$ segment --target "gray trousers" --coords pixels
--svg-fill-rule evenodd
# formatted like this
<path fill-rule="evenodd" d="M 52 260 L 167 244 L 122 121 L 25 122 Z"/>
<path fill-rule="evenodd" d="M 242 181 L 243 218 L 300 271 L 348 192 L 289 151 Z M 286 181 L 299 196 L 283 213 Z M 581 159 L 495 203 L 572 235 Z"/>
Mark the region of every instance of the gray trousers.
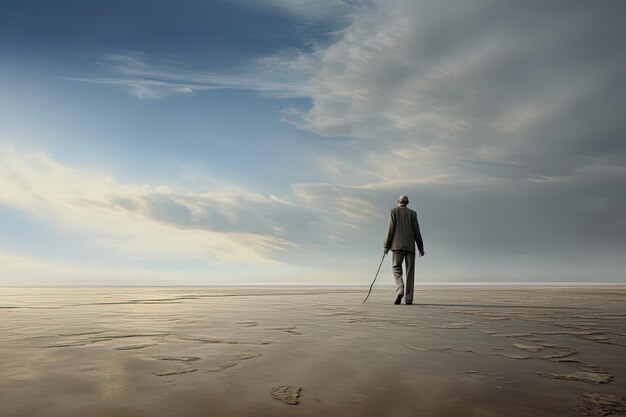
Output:
<path fill-rule="evenodd" d="M 394 250 L 392 260 L 392 269 L 396 285 L 396 295 L 404 294 L 405 302 L 411 303 L 413 300 L 414 278 L 415 262 L 415 253 L 413 252 L 402 250 Z M 403 274 L 402 265 L 403 261 L 405 262 L 406 276 L 406 289 L 402 278 Z"/>

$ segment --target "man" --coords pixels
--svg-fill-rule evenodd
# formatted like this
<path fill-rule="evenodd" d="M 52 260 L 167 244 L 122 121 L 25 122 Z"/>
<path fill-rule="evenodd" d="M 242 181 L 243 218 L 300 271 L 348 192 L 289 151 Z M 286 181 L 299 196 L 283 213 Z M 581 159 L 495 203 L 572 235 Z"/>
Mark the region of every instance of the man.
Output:
<path fill-rule="evenodd" d="M 392 266 L 393 273 L 396 284 L 396 292 L 397 296 L 394 304 L 399 305 L 404 295 L 406 305 L 412 304 L 413 298 L 415 257 L 415 244 L 417 243 L 420 257 L 425 255 L 424 248 L 416 212 L 406 207 L 410 201 L 407 196 L 403 195 L 399 197 L 397 207 L 391 209 L 388 229 L 384 244 L 384 251 L 386 255 L 390 249 L 393 251 Z M 403 273 L 402 266 L 403 261 L 405 262 L 406 272 L 406 292 L 402 277 Z"/>

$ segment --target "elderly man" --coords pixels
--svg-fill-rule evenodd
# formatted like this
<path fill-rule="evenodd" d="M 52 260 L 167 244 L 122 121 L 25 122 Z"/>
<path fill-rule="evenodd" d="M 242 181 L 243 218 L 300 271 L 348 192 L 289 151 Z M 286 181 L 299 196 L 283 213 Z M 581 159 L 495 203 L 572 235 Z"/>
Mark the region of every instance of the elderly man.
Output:
<path fill-rule="evenodd" d="M 396 299 L 394 304 L 399 305 L 404 296 L 406 305 L 412 304 L 413 298 L 415 257 L 415 244 L 417 244 L 420 257 L 425 255 L 423 243 L 417 218 L 417 213 L 407 207 L 409 200 L 407 196 L 403 195 L 398 198 L 398 205 L 391 210 L 388 229 L 384 244 L 384 251 L 386 255 L 390 249 L 393 251 L 392 268 L 396 284 Z M 402 278 L 403 273 L 402 266 L 403 261 L 405 262 L 406 272 L 406 289 Z"/>

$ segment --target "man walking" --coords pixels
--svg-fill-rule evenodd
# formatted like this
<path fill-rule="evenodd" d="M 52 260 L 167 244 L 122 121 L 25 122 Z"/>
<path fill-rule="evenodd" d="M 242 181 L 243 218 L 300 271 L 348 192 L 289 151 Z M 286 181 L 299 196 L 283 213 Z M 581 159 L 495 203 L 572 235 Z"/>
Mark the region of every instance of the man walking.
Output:
<path fill-rule="evenodd" d="M 417 243 L 420 257 L 425 255 L 424 248 L 416 212 L 406 207 L 410 201 L 407 196 L 403 195 L 398 198 L 398 205 L 391 210 L 388 228 L 384 244 L 384 251 L 386 255 L 390 249 L 393 253 L 392 264 L 393 273 L 396 284 L 396 292 L 397 296 L 394 304 L 399 305 L 404 295 L 406 305 L 412 304 L 413 298 L 415 257 L 415 244 Z M 406 276 L 406 290 L 402 278 L 403 272 L 402 267 L 403 260 L 405 262 Z"/>

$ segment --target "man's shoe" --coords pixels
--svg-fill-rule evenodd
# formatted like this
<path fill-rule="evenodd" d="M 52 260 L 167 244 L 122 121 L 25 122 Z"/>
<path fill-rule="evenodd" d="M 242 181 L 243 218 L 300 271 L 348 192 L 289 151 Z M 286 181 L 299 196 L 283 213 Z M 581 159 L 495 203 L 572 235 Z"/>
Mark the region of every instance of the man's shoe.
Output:
<path fill-rule="evenodd" d="M 394 303 L 396 305 L 402 304 L 401 303 L 401 301 L 403 297 L 403 294 L 399 294 L 399 296 L 398 294 Z"/>
<path fill-rule="evenodd" d="M 410 302 L 406 302 L 406 305 L 411 305 L 414 303 Z"/>

